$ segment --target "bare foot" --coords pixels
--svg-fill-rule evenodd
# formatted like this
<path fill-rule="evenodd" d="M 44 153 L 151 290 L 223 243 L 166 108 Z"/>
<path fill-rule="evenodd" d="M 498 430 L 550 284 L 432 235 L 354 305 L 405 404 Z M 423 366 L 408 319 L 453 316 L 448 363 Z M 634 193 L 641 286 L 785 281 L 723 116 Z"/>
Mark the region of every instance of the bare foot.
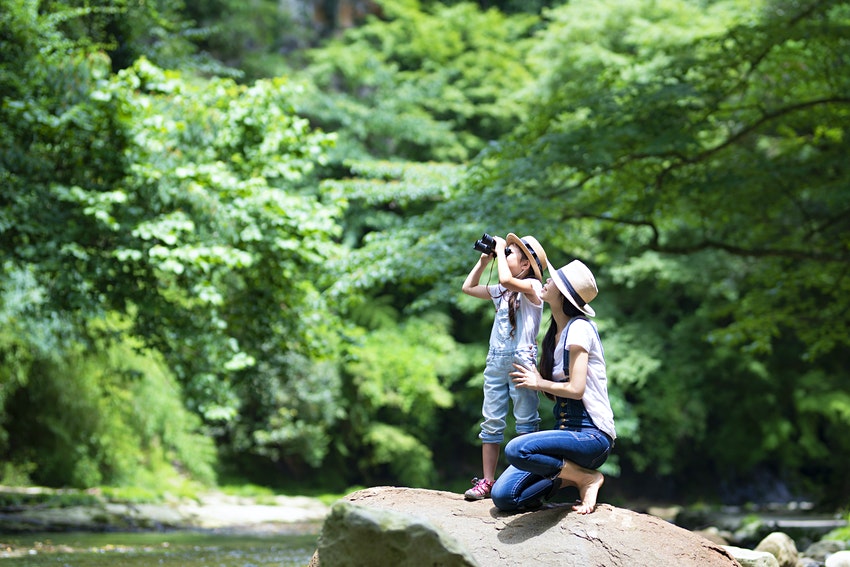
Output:
<path fill-rule="evenodd" d="M 595 509 L 599 490 L 602 486 L 604 482 L 604 477 L 599 471 L 584 468 L 570 461 L 565 461 L 564 465 L 559 476 L 566 484 L 571 484 L 578 488 L 581 501 L 573 506 L 573 510 L 581 514 L 587 514 L 592 513 Z"/>
<path fill-rule="evenodd" d="M 573 506 L 573 510 L 581 514 L 587 514 L 592 513 L 595 509 L 599 490 L 604 482 L 604 477 L 599 471 L 592 471 L 588 476 L 586 482 L 580 483 L 578 487 L 581 500 L 581 504 Z"/>

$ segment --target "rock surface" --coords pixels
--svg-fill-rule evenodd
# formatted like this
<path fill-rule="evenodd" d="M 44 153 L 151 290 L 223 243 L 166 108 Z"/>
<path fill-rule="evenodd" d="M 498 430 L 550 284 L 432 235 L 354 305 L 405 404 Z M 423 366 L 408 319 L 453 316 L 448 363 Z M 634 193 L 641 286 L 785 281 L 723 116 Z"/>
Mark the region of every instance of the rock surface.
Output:
<path fill-rule="evenodd" d="M 484 566 L 496 565 L 508 567 L 551 566 L 584 567 L 589 565 L 675 567 L 740 567 L 738 562 L 722 547 L 696 534 L 655 517 L 603 504 L 591 515 L 578 515 L 566 504 L 549 504 L 533 512 L 504 513 L 495 508 L 490 499 L 467 503 L 462 495 L 432 490 L 390 487 L 377 487 L 354 492 L 333 506 L 331 517 L 351 514 L 359 508 L 362 516 L 375 517 L 374 511 L 387 511 L 389 526 L 401 516 L 406 517 L 411 525 L 425 526 L 461 546 L 471 560 L 460 563 Z M 345 523 L 327 521 L 322 529 L 317 552 L 310 564 L 337 567 L 364 565 L 357 550 L 368 550 L 370 557 L 375 558 L 387 538 L 371 537 L 363 538 L 359 528 Z M 343 543 L 349 546 L 345 556 L 334 555 L 333 565 L 321 561 L 324 546 L 338 546 Z M 441 564 L 428 562 L 426 557 L 419 556 L 420 564 Z"/>
<path fill-rule="evenodd" d="M 779 567 L 779 563 L 775 556 L 768 552 L 764 551 L 758 551 L 740 548 L 733 546 L 726 546 L 725 549 L 736 558 L 742 567 Z"/>
<path fill-rule="evenodd" d="M 326 565 L 338 566 L 355 565 L 406 567 L 420 567 L 424 565 L 438 565 L 442 567 L 476 567 L 476 561 L 458 540 L 418 516 L 363 506 L 340 500 L 333 508 L 331 514 L 325 522 L 321 550 L 322 562 Z"/>
<path fill-rule="evenodd" d="M 850 567 L 850 551 L 840 551 L 827 557 L 825 563 L 825 567 Z"/>
<path fill-rule="evenodd" d="M 756 547 L 755 551 L 767 552 L 774 556 L 777 560 L 779 567 L 796 567 L 798 562 L 798 552 L 794 540 L 784 533 L 778 532 L 773 532 L 764 538 Z"/>

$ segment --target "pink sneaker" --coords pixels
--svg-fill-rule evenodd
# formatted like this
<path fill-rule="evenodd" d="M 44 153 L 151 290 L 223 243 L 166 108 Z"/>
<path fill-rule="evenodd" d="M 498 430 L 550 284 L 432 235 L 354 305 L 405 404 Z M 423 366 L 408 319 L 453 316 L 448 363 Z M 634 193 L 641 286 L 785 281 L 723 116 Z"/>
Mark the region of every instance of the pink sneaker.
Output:
<path fill-rule="evenodd" d="M 473 478 L 472 481 L 473 487 L 467 490 L 464 495 L 467 500 L 479 500 L 489 498 L 494 481 L 483 479 Z"/>

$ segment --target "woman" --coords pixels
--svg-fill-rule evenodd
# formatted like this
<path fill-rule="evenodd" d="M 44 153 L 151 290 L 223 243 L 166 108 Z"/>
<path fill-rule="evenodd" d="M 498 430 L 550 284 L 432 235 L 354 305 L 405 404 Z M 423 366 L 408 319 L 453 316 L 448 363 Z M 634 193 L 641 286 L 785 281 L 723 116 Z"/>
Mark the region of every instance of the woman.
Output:
<path fill-rule="evenodd" d="M 514 438 L 506 445 L 505 454 L 510 465 L 492 487 L 491 497 L 498 508 L 505 511 L 537 507 L 564 486 L 576 486 L 582 501 L 572 508 L 583 515 L 595 510 L 598 493 L 604 481 L 603 475 L 596 469 L 604 463 L 613 447 L 616 434 L 608 393 L 603 348 L 595 325 L 587 317 L 596 315 L 588 304 L 598 293 L 594 276 L 582 262 L 575 260 L 555 272 L 542 288 L 540 296 L 551 307 L 552 319 L 541 348 L 540 368 L 515 364 L 516 371 L 511 374 L 515 386 L 542 392 L 556 401 L 553 411 L 556 422 L 554 430 L 531 433 Z"/>

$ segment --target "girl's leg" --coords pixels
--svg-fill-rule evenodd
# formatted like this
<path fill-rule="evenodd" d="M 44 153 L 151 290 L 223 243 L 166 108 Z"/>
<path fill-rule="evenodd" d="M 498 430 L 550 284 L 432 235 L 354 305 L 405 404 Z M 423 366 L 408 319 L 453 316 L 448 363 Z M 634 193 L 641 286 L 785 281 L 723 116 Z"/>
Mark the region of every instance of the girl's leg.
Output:
<path fill-rule="evenodd" d="M 500 448 L 500 444 L 496 443 L 488 443 L 484 442 L 482 446 L 483 478 L 473 478 L 473 487 L 467 490 L 464 494 L 465 498 L 472 501 L 479 500 L 490 497 L 493 484 L 495 481 L 495 474 L 499 456 Z"/>
<path fill-rule="evenodd" d="M 574 440 L 570 438 L 573 432 L 555 430 L 546 430 L 515 437 L 506 445 L 505 452 L 508 463 L 520 469 L 545 477 L 555 477 L 562 468 L 564 459 L 570 457 L 566 453 Z"/>
<path fill-rule="evenodd" d="M 482 443 L 482 458 L 484 478 L 490 481 L 494 481 L 500 452 L 500 444 L 496 443 Z"/>
<path fill-rule="evenodd" d="M 520 435 L 539 431 L 539 424 L 541 420 L 538 409 L 539 405 L 539 395 L 537 391 L 530 390 L 523 388 L 516 388 L 512 383 L 510 393 L 513 404 L 513 411 L 516 427 L 516 432 Z"/>
<path fill-rule="evenodd" d="M 508 377 L 509 367 L 512 359 L 510 355 L 489 353 L 484 374 L 484 397 L 482 407 L 482 420 L 479 438 L 486 444 L 490 443 L 501 444 L 504 439 L 504 432 L 510 399 L 509 394 Z"/>
<path fill-rule="evenodd" d="M 483 418 L 479 435 L 482 442 L 482 460 L 483 478 L 473 478 L 473 487 L 467 490 L 464 495 L 467 500 L 479 500 L 489 497 L 492 485 L 495 479 L 500 450 L 500 446 L 504 439 L 504 432 L 509 403 L 509 392 L 507 384 L 507 368 L 511 360 L 511 356 L 490 352 L 488 356 L 487 363 L 484 374 L 484 398 L 482 406 L 482 414 Z"/>
<path fill-rule="evenodd" d="M 512 381 L 509 384 L 509 390 L 513 405 L 513 413 L 515 420 L 517 434 L 524 434 L 538 431 L 541 419 L 539 412 L 539 392 L 523 388 L 517 388 Z M 535 366 L 535 356 L 534 351 L 517 351 L 514 356 L 513 362 L 519 364 L 529 367 Z"/>

